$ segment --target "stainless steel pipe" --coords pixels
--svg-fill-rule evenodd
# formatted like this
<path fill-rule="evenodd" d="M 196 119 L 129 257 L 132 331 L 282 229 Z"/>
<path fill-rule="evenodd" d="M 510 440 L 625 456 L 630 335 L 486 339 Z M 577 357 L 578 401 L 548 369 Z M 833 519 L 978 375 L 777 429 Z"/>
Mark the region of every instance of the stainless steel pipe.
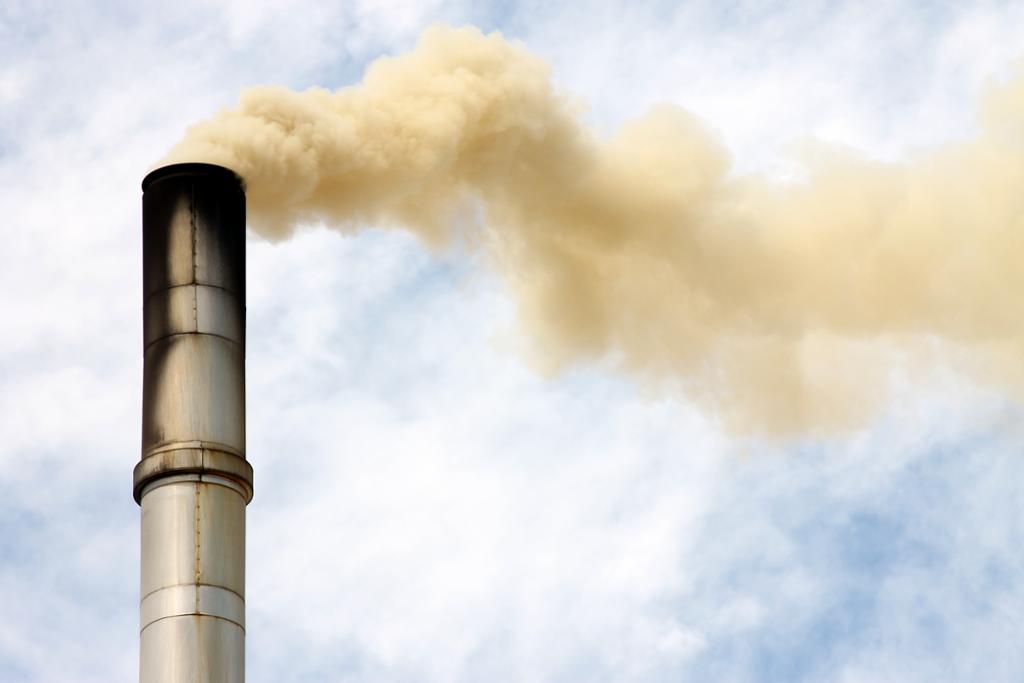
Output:
<path fill-rule="evenodd" d="M 143 181 L 144 375 L 143 388 L 142 456 L 134 471 L 133 495 L 141 507 L 141 614 L 140 683 L 242 683 L 244 679 L 245 509 L 252 496 L 252 469 L 245 457 L 244 409 L 245 289 L 245 199 L 242 181 L 229 169 L 207 164 L 177 164 L 153 170 Z"/>

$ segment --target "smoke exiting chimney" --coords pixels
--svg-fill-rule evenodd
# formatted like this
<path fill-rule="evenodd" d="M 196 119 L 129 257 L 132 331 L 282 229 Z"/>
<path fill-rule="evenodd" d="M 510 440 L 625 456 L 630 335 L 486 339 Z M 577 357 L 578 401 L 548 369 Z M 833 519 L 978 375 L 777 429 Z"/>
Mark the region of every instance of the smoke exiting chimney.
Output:
<path fill-rule="evenodd" d="M 211 164 L 187 163 L 166 166 L 149 173 L 143 182 L 144 359 L 142 457 L 134 471 L 134 497 L 141 507 L 141 623 L 140 682 L 241 683 L 244 679 L 244 605 L 245 507 L 252 497 L 252 469 L 245 457 L 244 407 L 245 293 L 245 198 L 242 182 L 231 170 Z"/>
<path fill-rule="evenodd" d="M 977 135 L 888 164 L 860 158 L 851 151 L 809 147 L 802 158 L 807 176 L 794 184 L 736 171 L 723 144 L 694 116 L 674 106 L 658 106 L 608 137 L 587 126 L 575 101 L 555 86 L 544 61 L 501 35 L 438 26 L 426 30 L 414 51 L 370 64 L 361 83 L 332 92 L 317 87 L 301 92 L 266 86 L 245 89 L 237 105 L 191 127 L 165 161 L 205 161 L 229 167 L 245 179 L 250 229 L 271 240 L 286 238 L 299 226 L 317 223 L 345 232 L 367 225 L 404 227 L 434 246 L 454 241 L 479 250 L 503 273 L 540 367 L 552 371 L 582 360 L 600 359 L 663 387 L 677 387 L 736 430 L 784 435 L 816 434 L 856 426 L 882 406 L 894 378 L 905 372 L 915 380 L 940 365 L 969 373 L 1024 398 L 1024 316 L 1021 305 L 1024 209 L 1024 73 L 992 89 L 981 102 Z"/>

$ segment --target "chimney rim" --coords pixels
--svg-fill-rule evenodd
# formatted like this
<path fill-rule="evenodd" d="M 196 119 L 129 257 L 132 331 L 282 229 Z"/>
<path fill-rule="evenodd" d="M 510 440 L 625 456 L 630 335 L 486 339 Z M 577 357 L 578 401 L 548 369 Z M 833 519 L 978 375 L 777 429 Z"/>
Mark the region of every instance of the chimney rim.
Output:
<path fill-rule="evenodd" d="M 155 183 L 178 176 L 210 176 L 217 180 L 234 184 L 244 193 L 245 184 L 241 176 L 229 168 L 220 165 L 202 162 L 186 162 L 182 163 L 175 163 L 159 167 L 149 172 L 142 181 L 142 189 L 144 193 Z"/>

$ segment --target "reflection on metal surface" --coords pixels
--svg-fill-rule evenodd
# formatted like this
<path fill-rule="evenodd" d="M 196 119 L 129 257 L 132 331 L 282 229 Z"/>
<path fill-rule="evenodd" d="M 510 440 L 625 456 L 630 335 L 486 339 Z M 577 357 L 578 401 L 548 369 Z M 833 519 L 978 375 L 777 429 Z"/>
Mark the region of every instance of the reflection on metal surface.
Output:
<path fill-rule="evenodd" d="M 194 615 L 160 620 L 141 633 L 140 680 L 146 683 L 180 683 L 189 682 L 232 683 L 244 680 L 244 633 L 232 623 L 219 619 Z"/>
<path fill-rule="evenodd" d="M 220 587 L 190 584 L 171 586 L 159 589 L 145 596 L 141 603 L 141 631 L 161 619 L 194 614 L 214 616 L 232 622 L 244 631 L 244 599 L 235 593 Z"/>
<path fill-rule="evenodd" d="M 245 209 L 242 183 L 229 169 L 205 164 L 178 164 L 153 171 L 143 182 L 144 359 L 142 457 L 135 469 L 133 492 L 142 509 L 141 618 L 140 682 L 241 683 L 244 679 L 244 634 L 245 508 L 252 496 L 252 468 L 245 459 L 244 394 Z"/>

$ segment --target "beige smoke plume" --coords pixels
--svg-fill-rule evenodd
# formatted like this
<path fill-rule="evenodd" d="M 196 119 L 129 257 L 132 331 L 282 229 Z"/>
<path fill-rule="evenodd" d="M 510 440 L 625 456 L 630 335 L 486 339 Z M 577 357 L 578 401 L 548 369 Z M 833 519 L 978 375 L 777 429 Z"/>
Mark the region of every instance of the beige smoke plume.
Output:
<path fill-rule="evenodd" d="M 728 154 L 697 119 L 676 107 L 660 107 L 605 140 L 581 125 L 575 104 L 552 86 L 547 65 L 520 45 L 473 29 L 435 28 L 426 31 L 413 53 L 372 63 L 361 84 L 334 92 L 261 87 L 244 91 L 239 106 L 193 127 L 165 161 L 211 161 L 237 170 L 246 180 L 251 227 L 271 239 L 286 238 L 299 222 L 320 222 L 346 230 L 367 224 L 404 226 L 435 245 L 466 229 L 466 207 L 483 217 L 475 243 L 498 262 L 520 302 L 521 316 L 549 368 L 584 358 L 606 358 L 631 371 L 674 384 L 719 411 L 733 426 L 785 433 L 850 425 L 877 405 L 894 371 L 935 358 L 956 358 L 1014 389 L 1024 388 L 1024 81 L 997 92 L 985 105 L 980 136 L 895 165 L 824 154 L 809 161 L 807 181 L 783 186 L 762 178 L 731 175 Z"/>

